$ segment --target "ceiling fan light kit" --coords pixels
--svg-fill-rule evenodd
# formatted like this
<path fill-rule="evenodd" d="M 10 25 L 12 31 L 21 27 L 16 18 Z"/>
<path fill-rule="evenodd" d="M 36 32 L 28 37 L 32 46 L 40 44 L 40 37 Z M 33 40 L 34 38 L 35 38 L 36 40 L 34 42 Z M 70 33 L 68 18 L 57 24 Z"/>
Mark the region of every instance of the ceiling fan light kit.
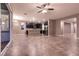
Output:
<path fill-rule="evenodd" d="M 42 13 L 47 13 L 47 10 L 43 10 Z"/>

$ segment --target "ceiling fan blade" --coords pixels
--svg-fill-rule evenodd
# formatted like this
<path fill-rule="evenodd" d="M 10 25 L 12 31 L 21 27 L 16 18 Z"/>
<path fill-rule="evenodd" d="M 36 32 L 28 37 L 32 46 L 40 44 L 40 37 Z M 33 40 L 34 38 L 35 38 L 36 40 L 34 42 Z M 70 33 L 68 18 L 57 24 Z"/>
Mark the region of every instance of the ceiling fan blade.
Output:
<path fill-rule="evenodd" d="M 35 6 L 40 9 L 42 8 L 39 6 Z"/>
<path fill-rule="evenodd" d="M 45 8 L 47 4 L 47 3 L 44 4 L 43 5 L 42 3 L 41 8 Z"/>
<path fill-rule="evenodd" d="M 37 12 L 40 13 L 44 10 L 40 10 L 40 11 Z"/>
<path fill-rule="evenodd" d="M 46 3 L 40 6 L 43 8 L 47 6 L 51 4 L 50 3 Z"/>
<path fill-rule="evenodd" d="M 54 8 L 48 8 L 48 10 L 54 10 Z"/>

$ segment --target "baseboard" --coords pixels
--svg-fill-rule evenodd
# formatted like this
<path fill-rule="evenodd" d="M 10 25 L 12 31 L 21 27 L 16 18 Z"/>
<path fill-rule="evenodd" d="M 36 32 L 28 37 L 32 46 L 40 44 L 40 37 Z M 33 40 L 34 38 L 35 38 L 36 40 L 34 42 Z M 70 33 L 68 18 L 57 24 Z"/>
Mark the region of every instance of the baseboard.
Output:
<path fill-rule="evenodd" d="M 0 55 L 3 56 L 4 56 L 4 55 L 8 49 L 12 42 L 12 39 L 6 46 L 3 50 Z"/>

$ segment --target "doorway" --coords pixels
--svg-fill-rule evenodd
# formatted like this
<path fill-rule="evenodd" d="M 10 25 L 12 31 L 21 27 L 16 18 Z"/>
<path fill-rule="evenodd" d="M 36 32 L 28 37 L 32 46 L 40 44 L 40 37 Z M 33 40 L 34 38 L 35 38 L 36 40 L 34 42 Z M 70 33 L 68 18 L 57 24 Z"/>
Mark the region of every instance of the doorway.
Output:
<path fill-rule="evenodd" d="M 64 20 L 64 35 L 67 35 L 76 34 L 76 30 L 78 28 L 75 26 L 77 26 L 76 22 L 76 18 L 72 18 Z"/>
<path fill-rule="evenodd" d="M 48 21 L 43 21 L 45 22 L 41 21 L 40 22 L 38 21 L 33 22 L 35 21 L 25 21 L 17 20 L 17 22 L 14 22 L 13 25 L 13 31 L 15 35 L 17 34 L 18 35 L 19 34 L 29 36 L 40 36 L 45 35 L 43 36 L 48 36 Z M 16 25 L 17 24 L 19 25 Z M 17 32 L 16 33 L 16 31 L 17 31 Z"/>

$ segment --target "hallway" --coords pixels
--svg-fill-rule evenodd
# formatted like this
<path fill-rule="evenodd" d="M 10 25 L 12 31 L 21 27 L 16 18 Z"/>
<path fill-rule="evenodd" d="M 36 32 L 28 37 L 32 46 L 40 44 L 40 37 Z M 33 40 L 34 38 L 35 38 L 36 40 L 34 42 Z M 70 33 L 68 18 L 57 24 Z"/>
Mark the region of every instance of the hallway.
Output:
<path fill-rule="evenodd" d="M 6 53 L 5 56 L 62 56 L 73 55 L 77 55 L 76 51 L 77 53 L 77 43 L 75 37 L 74 39 L 74 35 L 73 37 L 72 35 L 68 37 L 69 36 L 65 37 L 53 37 L 49 36 L 51 37 L 45 36 L 28 36 L 28 37 L 22 34 L 16 34 L 18 35 L 14 35 L 13 39 L 14 39 L 12 43 L 12 45 L 10 45 L 10 47 Z"/>

